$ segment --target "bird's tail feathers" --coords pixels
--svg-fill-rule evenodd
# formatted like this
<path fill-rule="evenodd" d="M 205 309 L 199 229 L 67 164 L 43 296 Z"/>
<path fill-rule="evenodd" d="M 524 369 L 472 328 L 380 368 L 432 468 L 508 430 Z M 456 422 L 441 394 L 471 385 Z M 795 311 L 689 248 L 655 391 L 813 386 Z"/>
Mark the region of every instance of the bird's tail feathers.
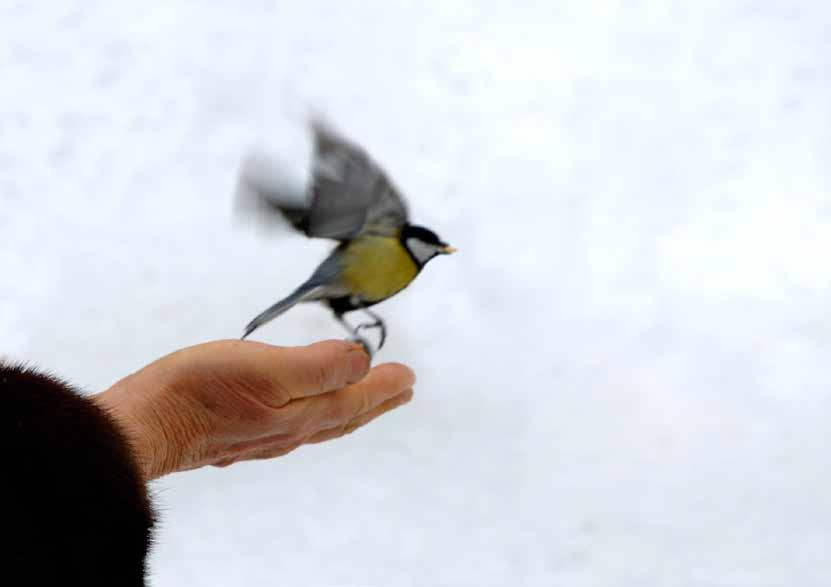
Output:
<path fill-rule="evenodd" d="M 324 287 L 319 285 L 307 282 L 301 286 L 291 294 L 285 298 L 277 302 L 262 312 L 252 320 L 246 327 L 242 338 L 243 340 L 247 337 L 255 330 L 284 313 L 292 307 L 297 304 L 304 301 L 317 299 L 323 293 Z"/>

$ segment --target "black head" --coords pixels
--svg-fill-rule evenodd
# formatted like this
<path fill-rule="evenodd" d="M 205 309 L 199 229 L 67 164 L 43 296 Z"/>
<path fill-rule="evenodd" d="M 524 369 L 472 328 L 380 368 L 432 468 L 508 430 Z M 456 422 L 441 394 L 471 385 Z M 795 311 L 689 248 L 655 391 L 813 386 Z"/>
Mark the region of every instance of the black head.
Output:
<path fill-rule="evenodd" d="M 444 242 L 432 231 L 426 228 L 412 225 L 407 225 L 402 229 L 401 236 L 401 242 L 418 265 L 422 266 L 436 256 L 446 254 L 451 254 L 457 250 Z"/>

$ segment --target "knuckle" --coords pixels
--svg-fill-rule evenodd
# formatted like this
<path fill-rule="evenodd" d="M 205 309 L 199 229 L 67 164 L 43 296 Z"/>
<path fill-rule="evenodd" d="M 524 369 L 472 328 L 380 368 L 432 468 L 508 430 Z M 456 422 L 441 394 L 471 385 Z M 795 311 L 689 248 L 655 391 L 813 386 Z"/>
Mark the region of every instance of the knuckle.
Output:
<path fill-rule="evenodd" d="M 334 426 L 340 426 L 344 425 L 361 413 L 362 407 L 364 403 L 364 393 L 354 390 L 341 390 L 333 399 L 326 411 L 325 420 L 327 424 Z"/>
<path fill-rule="evenodd" d="M 257 460 L 266 460 L 276 458 L 285 455 L 299 447 L 303 443 L 300 441 L 294 441 L 290 443 L 272 446 L 266 449 L 259 450 L 253 453 L 249 458 Z"/>
<path fill-rule="evenodd" d="M 347 383 L 351 374 L 351 366 L 350 347 L 343 341 L 337 341 L 339 342 L 330 349 L 327 363 L 331 368 L 329 373 L 330 377 L 330 383 L 332 387 L 341 387 Z"/>
<path fill-rule="evenodd" d="M 271 382 L 271 401 L 267 402 L 266 405 L 271 408 L 278 408 L 284 406 L 290 402 L 292 397 L 290 390 L 284 381 L 276 379 Z"/>
<path fill-rule="evenodd" d="M 303 435 L 300 431 L 295 431 L 287 432 L 287 433 L 275 435 L 269 438 L 269 450 L 283 450 L 300 442 Z"/>
<path fill-rule="evenodd" d="M 365 389 L 361 389 L 359 394 L 358 411 L 352 417 L 356 417 L 369 411 L 372 404 L 369 395 Z"/>
<path fill-rule="evenodd" d="M 343 426 L 342 431 L 342 435 L 349 435 L 361 427 L 361 423 L 357 420 L 353 420 L 348 422 Z"/>
<path fill-rule="evenodd" d="M 284 420 L 282 428 L 285 430 L 285 436 L 295 439 L 307 434 L 314 429 L 320 417 L 314 409 L 314 403 L 310 401 L 297 402 L 297 407 L 289 417 Z"/>
<path fill-rule="evenodd" d="M 329 376 L 329 371 L 326 364 L 322 362 L 314 364 L 313 368 L 309 372 L 311 381 L 309 381 L 310 387 L 313 387 L 318 393 L 322 393 L 326 390 Z"/>

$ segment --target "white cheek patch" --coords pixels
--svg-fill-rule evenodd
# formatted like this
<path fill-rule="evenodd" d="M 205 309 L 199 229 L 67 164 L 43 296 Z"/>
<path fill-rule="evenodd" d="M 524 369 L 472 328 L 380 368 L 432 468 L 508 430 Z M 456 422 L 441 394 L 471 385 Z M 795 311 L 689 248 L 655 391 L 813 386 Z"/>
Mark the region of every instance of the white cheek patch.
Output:
<path fill-rule="evenodd" d="M 433 244 L 427 243 L 416 238 L 410 238 L 405 242 L 408 249 L 419 263 L 424 263 L 433 257 L 438 253 L 438 246 Z"/>

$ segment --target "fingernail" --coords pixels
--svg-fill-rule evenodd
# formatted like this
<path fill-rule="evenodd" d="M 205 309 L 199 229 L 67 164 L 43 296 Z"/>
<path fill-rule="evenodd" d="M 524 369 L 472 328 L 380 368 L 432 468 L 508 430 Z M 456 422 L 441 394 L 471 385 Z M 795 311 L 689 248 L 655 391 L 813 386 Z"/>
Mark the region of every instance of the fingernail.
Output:
<path fill-rule="evenodd" d="M 348 356 L 350 364 L 350 382 L 356 382 L 363 378 L 367 373 L 369 369 L 369 357 L 363 347 L 357 343 L 348 353 Z"/>

